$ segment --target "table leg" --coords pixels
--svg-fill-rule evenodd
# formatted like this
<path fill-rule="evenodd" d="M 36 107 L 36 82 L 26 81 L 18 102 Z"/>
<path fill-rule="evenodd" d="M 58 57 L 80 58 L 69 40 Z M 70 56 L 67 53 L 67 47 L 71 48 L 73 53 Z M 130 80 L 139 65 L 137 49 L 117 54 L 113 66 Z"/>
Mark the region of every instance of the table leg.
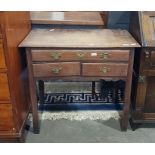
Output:
<path fill-rule="evenodd" d="M 39 92 L 39 99 L 41 104 L 44 104 L 44 81 L 43 80 L 39 80 L 38 82 Z"/>
<path fill-rule="evenodd" d="M 95 96 L 95 81 L 92 81 L 92 97 L 94 100 Z"/>
<path fill-rule="evenodd" d="M 134 51 L 130 51 L 130 56 L 128 70 L 126 82 L 125 86 L 125 90 L 124 103 L 122 114 L 120 122 L 121 129 L 122 131 L 126 131 L 128 127 L 129 115 L 130 104 L 131 92 L 132 75 L 133 69 L 133 65 Z"/>
<path fill-rule="evenodd" d="M 93 99 L 97 99 L 98 96 L 97 95 L 95 90 L 96 86 L 96 85 L 95 81 L 92 81 L 92 97 Z"/>
<path fill-rule="evenodd" d="M 32 62 L 31 53 L 30 49 L 26 49 L 26 53 L 27 57 L 28 67 L 29 81 L 30 95 L 32 110 L 33 123 L 33 127 L 34 133 L 38 134 L 40 131 L 39 119 L 38 112 L 37 96 L 36 89 L 36 82 L 34 78 L 33 73 Z"/>

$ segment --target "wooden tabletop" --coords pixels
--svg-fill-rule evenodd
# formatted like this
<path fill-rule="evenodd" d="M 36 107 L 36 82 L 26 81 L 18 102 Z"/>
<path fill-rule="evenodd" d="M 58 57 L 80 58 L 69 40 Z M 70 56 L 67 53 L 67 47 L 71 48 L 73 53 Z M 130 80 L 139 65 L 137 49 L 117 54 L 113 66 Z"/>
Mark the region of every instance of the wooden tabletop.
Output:
<path fill-rule="evenodd" d="M 105 18 L 106 14 L 105 12 L 75 12 L 69 11 L 71 12 L 59 12 L 45 11 L 47 12 L 39 11 L 32 11 L 31 13 L 30 11 L 31 18 L 31 22 L 34 24 L 58 24 L 75 25 L 105 25 L 104 16 Z"/>
<path fill-rule="evenodd" d="M 133 47 L 139 47 L 139 45 L 135 40 L 129 33 L 128 31 L 124 30 L 101 29 L 77 29 L 79 30 L 71 29 L 36 29 L 32 30 L 19 46 L 20 47 L 49 47 L 78 48 L 112 48 Z"/>

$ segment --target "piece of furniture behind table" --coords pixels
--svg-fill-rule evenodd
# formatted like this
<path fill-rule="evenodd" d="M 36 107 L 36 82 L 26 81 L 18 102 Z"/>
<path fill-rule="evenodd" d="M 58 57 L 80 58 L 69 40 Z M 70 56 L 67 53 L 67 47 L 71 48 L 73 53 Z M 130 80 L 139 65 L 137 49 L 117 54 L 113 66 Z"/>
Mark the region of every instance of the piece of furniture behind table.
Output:
<path fill-rule="evenodd" d="M 27 75 L 24 69 L 25 69 L 21 62 L 21 57 L 18 48 L 19 44 L 30 31 L 30 18 L 28 12 L 0 12 L 0 142 L 11 142 L 15 141 L 19 142 L 24 140 L 24 129 L 30 107 L 29 101 L 28 84 L 28 80 Z"/>
<path fill-rule="evenodd" d="M 81 11 L 71 11 L 61 12 L 45 11 L 47 12 L 39 11 L 31 11 L 30 13 L 31 23 L 34 24 L 42 24 L 45 26 L 46 24 L 51 25 L 51 24 L 57 26 L 67 25 L 74 26 L 85 26 L 83 27 L 90 26 L 95 26 L 98 28 L 106 28 L 107 24 L 108 14 L 108 12 L 104 11 L 100 12 L 94 11 L 95 12 Z"/>
<path fill-rule="evenodd" d="M 127 130 L 128 122 L 128 118 L 130 102 L 131 85 L 132 77 L 132 70 L 134 54 L 134 47 L 138 47 L 139 45 L 126 30 L 121 30 L 99 29 L 82 29 L 78 30 L 70 29 L 56 29 L 51 31 L 50 29 L 33 29 L 29 34 L 19 46 L 20 47 L 26 47 L 26 52 L 28 64 L 30 85 L 31 100 L 33 116 L 33 125 L 35 133 L 39 133 L 39 121 L 37 107 L 36 80 L 47 80 L 49 79 L 55 81 L 55 80 L 74 81 L 97 81 L 100 79 L 108 79 L 115 80 L 122 79 L 126 81 L 125 97 L 124 100 L 123 112 L 121 116 L 121 130 Z M 43 89 L 40 94 L 43 96 Z"/>
<path fill-rule="evenodd" d="M 78 29 L 82 28 L 97 29 L 102 29 L 107 28 L 108 16 L 108 12 L 106 11 L 65 11 L 60 11 L 56 12 L 52 11 L 31 11 L 30 13 L 30 17 L 32 25 L 32 27 L 36 28 L 37 27 L 45 27 L 43 28 L 49 27 L 56 29 L 61 28 L 61 29 L 65 28 Z M 92 97 L 94 98 L 97 96 L 95 91 L 96 89 L 96 82 L 94 81 L 92 81 Z M 38 83 L 39 87 L 44 87 L 44 82 L 41 80 L 39 80 Z M 102 79 L 100 82 L 102 83 Z"/>
<path fill-rule="evenodd" d="M 135 73 L 133 80 L 133 93 L 132 98 L 133 102 L 132 109 L 132 115 L 131 124 L 133 128 L 134 129 L 138 127 L 137 125 L 143 123 L 148 123 L 155 122 L 155 12 L 150 12 L 145 11 L 143 12 L 133 12 L 131 15 L 131 23 L 130 30 L 132 34 L 142 46 L 141 48 L 137 50 L 135 57 L 135 61 L 134 65 Z"/>

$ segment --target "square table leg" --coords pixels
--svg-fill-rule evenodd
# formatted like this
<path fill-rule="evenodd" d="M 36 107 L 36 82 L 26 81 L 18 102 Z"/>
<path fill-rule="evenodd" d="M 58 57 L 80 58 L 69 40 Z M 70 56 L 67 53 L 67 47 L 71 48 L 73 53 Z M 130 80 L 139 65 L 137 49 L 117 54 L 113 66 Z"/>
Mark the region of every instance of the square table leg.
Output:
<path fill-rule="evenodd" d="M 33 73 L 32 62 L 31 53 L 30 49 L 26 49 L 26 53 L 27 57 L 28 67 L 29 81 L 30 95 L 32 110 L 33 123 L 33 127 L 34 133 L 38 134 L 40 131 L 39 119 L 38 112 L 37 96 L 36 91 L 36 80 L 34 78 Z"/>
<path fill-rule="evenodd" d="M 39 80 L 38 82 L 39 94 L 39 99 L 41 104 L 44 104 L 45 100 L 44 102 L 44 88 L 45 90 L 44 85 L 44 81 L 43 80 Z"/>
<path fill-rule="evenodd" d="M 124 131 L 126 131 L 128 127 L 129 115 L 130 106 L 131 98 L 131 87 L 132 81 L 133 65 L 134 55 L 134 51 L 130 51 L 130 55 L 128 69 L 127 77 L 125 86 L 125 90 L 124 103 L 123 109 L 120 121 L 121 130 Z"/>

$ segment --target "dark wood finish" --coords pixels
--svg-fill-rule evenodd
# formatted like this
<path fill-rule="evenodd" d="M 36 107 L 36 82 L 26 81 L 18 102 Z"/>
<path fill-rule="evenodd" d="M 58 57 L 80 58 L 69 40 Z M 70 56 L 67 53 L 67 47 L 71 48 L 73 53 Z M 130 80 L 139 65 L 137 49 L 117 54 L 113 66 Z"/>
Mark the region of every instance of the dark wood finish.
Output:
<path fill-rule="evenodd" d="M 155 107 L 154 103 L 155 99 L 155 78 L 153 77 L 148 77 L 147 80 L 148 81 L 147 84 L 147 90 L 145 100 L 146 104 L 145 102 L 144 109 L 143 108 L 144 112 L 145 113 L 154 113 L 155 115 L 154 111 L 155 113 Z"/>
<path fill-rule="evenodd" d="M 153 122 L 155 119 L 155 103 L 154 105 L 155 97 L 155 64 L 154 66 L 155 58 L 155 39 L 154 41 L 155 33 L 155 26 L 154 28 L 155 22 L 155 12 L 149 11 L 151 12 L 144 11 L 142 12 L 133 12 L 131 15 L 131 25 L 130 30 L 133 36 L 139 41 L 142 46 L 140 49 L 137 49 L 135 57 L 135 61 L 134 65 L 135 73 L 133 80 L 132 92 L 132 103 L 133 101 L 132 108 L 132 116 L 131 120 L 135 123 L 140 123 Z"/>
<path fill-rule="evenodd" d="M 81 60 L 88 61 L 100 61 L 98 60 L 105 61 L 128 61 L 129 59 L 129 50 L 94 50 L 32 50 L 32 59 L 34 62 L 45 61 L 43 62 L 61 61 L 77 61 Z M 45 54 L 42 54 L 43 53 Z"/>
<path fill-rule="evenodd" d="M 49 80 L 47 79 L 57 80 L 62 79 L 68 81 L 93 81 L 101 79 L 109 79 L 113 80 L 122 79 L 126 80 L 125 100 L 122 118 L 121 125 L 122 130 L 127 130 L 128 122 L 128 117 L 130 102 L 131 86 L 132 74 L 132 70 L 134 51 L 134 47 L 139 47 L 139 45 L 131 36 L 127 31 L 119 30 L 80 30 L 59 30 L 49 31 L 48 29 L 44 30 L 32 30 L 30 33 L 18 47 L 26 47 L 27 59 L 28 62 L 31 98 L 32 107 L 33 115 L 34 131 L 39 131 L 39 123 L 37 110 L 36 89 L 35 80 Z M 99 58 L 91 59 L 90 54 L 95 53 L 91 51 L 105 51 L 111 54 L 109 57 L 110 62 L 104 63 L 105 60 Z M 64 52 L 63 56 L 55 55 L 55 59 L 51 58 L 52 57 L 48 58 L 49 54 L 55 53 L 53 52 L 56 51 Z M 79 53 L 79 51 L 83 51 L 82 52 L 77 60 L 77 58 L 71 59 L 74 57 L 71 53 L 70 57 L 68 52 L 75 54 Z M 125 56 L 119 62 L 118 59 L 121 54 Z M 58 68 L 54 70 L 55 74 L 51 73 L 53 66 Z M 101 67 L 101 72 L 96 68 Z M 109 59 L 107 55 L 102 57 Z M 87 56 L 82 56 L 84 52 Z M 63 72 L 63 66 L 66 69 Z M 109 72 L 109 67 L 112 69 Z M 88 64 L 88 60 L 90 61 Z M 59 71 L 59 67 L 61 68 Z"/>
<path fill-rule="evenodd" d="M 155 53 L 155 48 L 143 48 L 142 50 L 141 48 L 141 52 L 140 61 L 141 61 L 140 66 L 140 74 L 146 75 L 149 76 L 155 76 L 155 63 L 154 65 L 155 59 L 155 55 L 154 51 Z"/>
<path fill-rule="evenodd" d="M 33 119 L 33 125 L 34 133 L 38 134 L 40 131 L 40 125 L 38 119 L 39 121 L 38 110 L 37 100 L 36 85 L 36 80 L 34 79 L 33 72 L 33 67 L 31 61 L 32 61 L 32 57 L 29 47 L 26 52 L 27 60 L 29 60 L 28 63 L 29 83 L 30 96 L 31 102 L 32 111 Z"/>
<path fill-rule="evenodd" d="M 129 112 L 131 103 L 130 104 L 131 100 L 130 102 L 131 94 L 132 78 L 133 69 L 134 53 L 135 52 L 130 52 L 130 56 L 128 68 L 127 75 L 125 90 L 124 104 L 123 109 L 122 115 L 120 120 L 121 128 L 122 131 L 126 131 L 127 129 L 129 116 Z"/>
<path fill-rule="evenodd" d="M 66 82 L 64 81 L 69 82 L 67 81 L 71 82 L 75 82 L 76 80 L 76 82 L 81 81 L 79 82 L 83 81 L 82 82 L 99 81 L 101 79 L 107 80 L 111 80 L 115 81 L 120 80 L 124 80 L 127 78 L 125 77 L 105 77 L 97 76 L 99 77 L 95 76 L 69 76 L 71 77 L 65 76 L 59 76 L 61 77 L 57 76 L 52 76 L 54 77 L 37 77 L 34 79 L 38 80 L 42 80 L 49 81 L 47 80 L 56 81 L 61 81 Z"/>
<path fill-rule="evenodd" d="M 130 32 L 134 37 L 137 41 L 143 45 L 143 36 L 142 38 L 143 35 L 141 30 L 141 26 L 139 20 L 140 12 L 136 11 L 132 11 L 134 12 L 131 12 L 130 25 L 129 29 L 130 27 Z"/>
<path fill-rule="evenodd" d="M 31 20 L 32 24 L 56 24 L 73 25 L 88 25 L 101 26 L 105 26 L 107 22 L 107 12 L 83 12 L 77 11 L 79 12 L 73 11 L 65 12 L 61 12 L 43 11 L 31 11 Z"/>
<path fill-rule="evenodd" d="M 41 104 L 44 104 L 44 89 L 45 89 L 44 85 L 44 81 L 42 80 L 38 80 L 38 84 L 39 94 L 39 99 Z"/>
<path fill-rule="evenodd" d="M 82 63 L 82 75 L 85 76 L 95 76 L 93 75 L 104 77 L 104 76 L 109 77 L 107 76 L 114 77 L 119 77 L 123 76 L 123 77 L 127 76 L 127 72 L 128 64 L 122 63 Z"/>
<path fill-rule="evenodd" d="M 9 12 L 0 12 L 0 68 L 0 122 L 0 139 L 3 139 L 2 142 L 8 140 L 13 141 L 10 139 L 21 139 L 24 130 L 23 130 L 27 119 L 30 107 L 29 101 L 28 82 L 26 67 L 24 64 L 25 59 L 24 56 L 20 55 L 18 48 L 19 43 L 23 40 L 30 30 L 30 26 L 29 13 L 27 12 Z"/>
<path fill-rule="evenodd" d="M 78 62 L 60 62 L 58 63 L 51 63 L 37 64 L 33 64 L 33 68 L 34 76 L 37 77 L 43 77 L 60 76 L 71 76 L 80 75 L 80 63 Z"/>
<path fill-rule="evenodd" d="M 92 98 L 94 99 L 97 95 L 95 91 L 96 85 L 95 81 L 92 81 Z"/>

